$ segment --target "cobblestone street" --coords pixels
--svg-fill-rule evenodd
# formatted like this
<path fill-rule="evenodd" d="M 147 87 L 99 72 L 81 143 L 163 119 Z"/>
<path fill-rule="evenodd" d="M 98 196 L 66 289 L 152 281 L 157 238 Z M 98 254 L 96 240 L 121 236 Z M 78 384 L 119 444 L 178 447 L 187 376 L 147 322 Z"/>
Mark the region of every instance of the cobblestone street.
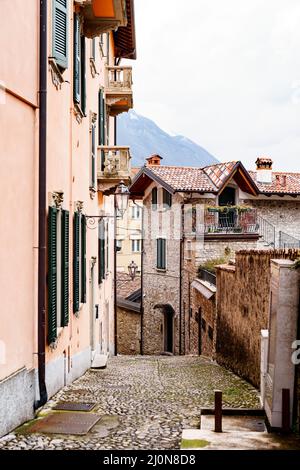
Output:
<path fill-rule="evenodd" d="M 259 403 L 256 390 L 238 377 L 219 366 L 203 358 L 195 357 L 124 357 L 111 357 L 105 370 L 90 370 L 84 376 L 65 388 L 49 401 L 41 412 L 46 415 L 58 401 L 93 402 L 97 404 L 92 412 L 103 416 L 98 424 L 85 436 L 52 435 L 48 434 L 33 434 L 26 432 L 26 426 L 22 426 L 19 430 L 0 439 L 0 449 L 169 449 L 179 449 L 182 428 L 199 427 L 199 410 L 201 406 L 209 407 L 213 405 L 213 389 L 223 389 L 224 405 L 232 407 L 258 407 Z"/>

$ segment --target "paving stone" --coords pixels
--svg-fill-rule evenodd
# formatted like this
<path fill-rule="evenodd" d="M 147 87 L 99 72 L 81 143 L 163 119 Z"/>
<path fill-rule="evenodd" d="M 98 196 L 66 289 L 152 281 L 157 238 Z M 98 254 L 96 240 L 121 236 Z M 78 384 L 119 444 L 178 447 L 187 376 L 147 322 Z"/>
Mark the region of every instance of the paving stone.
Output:
<path fill-rule="evenodd" d="M 106 369 L 90 370 L 82 377 L 59 392 L 43 409 L 48 411 L 60 401 L 91 402 L 96 403 L 95 412 L 103 416 L 96 426 L 85 436 L 64 436 L 54 439 L 38 434 L 28 436 L 20 434 L 15 435 L 11 434 L 0 440 L 0 449 L 7 449 L 43 447 L 45 449 L 125 449 L 129 450 L 140 449 L 179 449 L 183 427 L 195 428 L 199 427 L 199 407 L 213 407 L 215 389 L 222 389 L 226 406 L 259 408 L 258 392 L 250 385 L 227 370 L 204 358 L 188 356 L 159 357 L 151 356 L 146 357 L 138 356 L 133 357 L 119 356 L 110 358 Z M 10 441 L 9 436 L 14 436 Z"/>

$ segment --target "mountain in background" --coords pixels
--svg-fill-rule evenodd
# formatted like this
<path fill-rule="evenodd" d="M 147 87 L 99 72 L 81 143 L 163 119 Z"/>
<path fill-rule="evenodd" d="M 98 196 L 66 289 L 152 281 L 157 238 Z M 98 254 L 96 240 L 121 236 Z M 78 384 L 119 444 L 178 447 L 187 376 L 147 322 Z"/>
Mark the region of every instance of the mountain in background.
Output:
<path fill-rule="evenodd" d="M 172 136 L 161 129 L 151 120 L 139 115 L 132 109 L 130 112 L 121 114 L 118 118 L 117 131 L 117 144 L 121 146 L 130 146 L 130 150 L 132 157 L 132 166 L 143 166 L 145 162 L 145 158 L 153 154 L 159 154 L 163 159 L 162 164 L 172 166 L 190 166 L 201 167 L 212 164 L 218 163 L 218 160 L 203 148 L 187 138 L 180 135 Z"/>

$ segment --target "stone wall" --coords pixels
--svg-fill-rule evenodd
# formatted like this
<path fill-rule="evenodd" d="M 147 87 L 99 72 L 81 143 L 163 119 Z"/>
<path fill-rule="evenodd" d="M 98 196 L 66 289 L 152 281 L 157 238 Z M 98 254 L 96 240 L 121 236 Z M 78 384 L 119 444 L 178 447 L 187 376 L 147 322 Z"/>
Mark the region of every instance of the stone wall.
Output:
<path fill-rule="evenodd" d="M 283 258 L 295 259 L 300 256 L 300 251 L 287 251 L 277 250 L 275 251 L 243 251 L 236 253 L 236 266 L 222 266 L 217 269 L 217 289 L 216 358 L 219 363 L 231 369 L 239 375 L 245 378 L 258 388 L 260 380 L 260 329 L 268 329 L 268 323 L 270 288 L 270 259 Z"/>
<path fill-rule="evenodd" d="M 216 297 L 214 294 L 209 300 L 201 293 L 195 288 L 192 289 L 192 290 L 192 306 L 197 322 L 197 326 L 194 330 L 194 334 L 198 334 L 198 345 L 198 354 L 200 349 L 202 355 L 204 355 L 213 358 L 215 357 L 216 319 Z"/>
<path fill-rule="evenodd" d="M 143 317 L 143 354 L 161 354 L 164 350 L 164 310 L 162 306 L 173 309 L 173 354 L 179 354 L 179 342 L 180 292 L 180 237 L 174 232 L 180 228 L 180 203 L 181 199 L 179 195 L 173 195 L 173 204 L 172 211 L 151 211 L 151 194 L 144 199 L 145 215 L 145 230 L 143 264 L 143 292 L 144 296 L 143 301 L 144 312 Z M 156 268 L 156 241 L 157 237 L 162 237 L 166 238 L 166 270 L 160 270 Z"/>
<path fill-rule="evenodd" d="M 140 345 L 141 341 L 141 317 L 139 313 L 117 306 L 117 344 L 118 354 L 131 355 L 137 355 L 141 353 Z"/>
<path fill-rule="evenodd" d="M 226 257 L 226 252 L 230 252 L 232 258 L 234 258 L 237 251 L 244 250 L 253 250 L 257 249 L 258 245 L 258 240 L 238 240 L 233 239 L 224 241 L 218 240 L 205 240 L 203 247 L 199 246 L 197 252 L 197 256 L 196 261 L 199 266 L 206 261 L 224 257 Z"/>
<path fill-rule="evenodd" d="M 275 226 L 276 232 L 276 247 L 279 247 L 279 231 L 282 231 L 300 240 L 300 202 L 295 200 L 288 201 L 280 200 L 256 200 L 253 199 L 241 201 L 252 207 L 257 208 L 258 214 L 270 223 Z"/>

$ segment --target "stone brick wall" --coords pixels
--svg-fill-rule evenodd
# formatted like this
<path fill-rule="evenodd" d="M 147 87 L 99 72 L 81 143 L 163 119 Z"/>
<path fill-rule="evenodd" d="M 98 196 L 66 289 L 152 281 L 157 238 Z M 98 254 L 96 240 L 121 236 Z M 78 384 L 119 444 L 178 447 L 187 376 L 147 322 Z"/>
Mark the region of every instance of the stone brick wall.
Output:
<path fill-rule="evenodd" d="M 278 247 L 279 239 L 279 231 L 282 231 L 300 240 L 300 202 L 295 200 L 288 201 L 280 200 L 255 200 L 254 199 L 241 201 L 252 207 L 257 208 L 258 214 L 270 223 L 275 226 L 276 232 L 276 247 Z"/>
<path fill-rule="evenodd" d="M 206 241 L 201 248 L 197 250 L 197 264 L 200 265 L 206 261 L 224 257 L 226 252 L 230 251 L 232 258 L 234 258 L 237 251 L 244 250 L 253 250 L 257 249 L 258 245 L 257 240 L 233 240 L 221 241 L 218 240 L 214 241 Z"/>
<path fill-rule="evenodd" d="M 131 355 L 141 354 L 140 346 L 141 334 L 141 318 L 139 313 L 122 308 L 118 306 L 117 309 L 117 340 L 118 354 Z"/>
<path fill-rule="evenodd" d="M 159 354 L 164 351 L 164 309 L 160 306 L 169 306 L 174 310 L 173 321 L 173 354 L 179 354 L 179 336 L 180 272 L 180 238 L 175 231 L 180 228 L 180 204 L 181 199 L 179 195 L 173 195 L 173 205 L 172 209 L 176 208 L 174 215 L 174 211 L 157 211 L 153 214 L 151 210 L 151 194 L 143 201 L 146 214 L 143 265 L 143 291 L 144 295 L 143 302 L 144 311 L 143 318 L 143 354 Z M 156 268 L 156 238 L 160 236 L 167 238 L 166 249 L 166 271 L 161 271 Z"/>
<path fill-rule="evenodd" d="M 197 353 L 199 350 L 199 334 L 200 336 L 200 344 L 201 354 L 210 357 L 214 359 L 215 357 L 216 320 L 216 299 L 215 295 L 210 299 L 205 298 L 202 294 L 195 289 L 192 289 L 192 302 L 193 312 L 195 312 L 195 316 L 197 321 L 197 325 L 194 329 L 194 334 L 197 334 Z"/>
<path fill-rule="evenodd" d="M 260 380 L 260 330 L 268 327 L 269 302 L 270 290 L 270 259 L 285 258 L 295 259 L 300 256 L 300 252 L 276 250 L 277 251 L 253 251 L 249 252 L 243 251 L 236 253 L 236 266 L 224 266 L 217 269 L 217 285 L 216 358 L 219 363 L 231 369 L 239 375 L 245 378 L 258 387 Z"/>

